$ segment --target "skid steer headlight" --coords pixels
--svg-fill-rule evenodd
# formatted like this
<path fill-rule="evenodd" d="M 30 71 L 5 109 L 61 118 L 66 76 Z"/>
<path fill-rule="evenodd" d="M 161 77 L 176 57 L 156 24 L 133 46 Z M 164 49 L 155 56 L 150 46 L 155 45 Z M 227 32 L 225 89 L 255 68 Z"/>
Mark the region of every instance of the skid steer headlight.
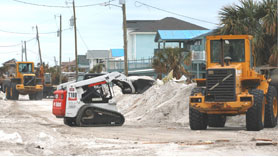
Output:
<path fill-rule="evenodd" d="M 201 103 L 202 101 L 202 99 L 200 98 L 191 98 L 191 103 Z"/>

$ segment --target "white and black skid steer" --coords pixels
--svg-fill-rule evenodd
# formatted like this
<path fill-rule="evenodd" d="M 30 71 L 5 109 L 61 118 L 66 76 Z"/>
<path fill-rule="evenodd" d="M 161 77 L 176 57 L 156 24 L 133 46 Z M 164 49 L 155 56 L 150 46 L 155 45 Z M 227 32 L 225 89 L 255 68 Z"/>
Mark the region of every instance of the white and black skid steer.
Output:
<path fill-rule="evenodd" d="M 123 115 L 117 111 L 116 103 L 110 101 L 114 95 L 112 86 L 115 84 L 121 88 L 123 94 L 138 94 L 142 93 L 146 90 L 153 85 L 154 81 L 150 79 L 144 79 L 130 80 L 124 75 L 120 73 L 116 72 L 112 72 L 104 75 L 95 76 L 92 78 L 76 82 L 69 82 L 62 85 L 58 86 L 58 90 L 54 92 L 55 98 L 53 101 L 53 106 L 52 113 L 58 118 L 64 118 L 64 124 L 71 126 L 120 126 L 124 124 L 125 119 Z"/>

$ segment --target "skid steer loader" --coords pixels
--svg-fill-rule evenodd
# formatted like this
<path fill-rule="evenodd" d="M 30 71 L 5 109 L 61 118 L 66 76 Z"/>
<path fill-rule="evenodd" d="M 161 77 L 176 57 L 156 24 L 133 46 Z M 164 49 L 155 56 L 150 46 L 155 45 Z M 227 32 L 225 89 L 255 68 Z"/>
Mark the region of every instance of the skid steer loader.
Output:
<path fill-rule="evenodd" d="M 52 113 L 58 118 L 64 118 L 64 124 L 71 126 L 122 126 L 125 120 L 123 115 L 117 111 L 116 104 L 117 103 L 110 101 L 114 95 L 112 87 L 114 83 L 122 89 L 122 93 L 127 94 L 131 94 L 142 93 L 152 86 L 154 82 L 153 80 L 140 79 L 132 81 L 128 79 L 125 75 L 117 72 L 113 72 L 103 75 L 91 75 L 87 80 L 85 76 L 84 78 L 85 80 L 78 81 L 76 82 L 74 81 L 62 84 L 58 86 L 58 90 L 54 92 L 55 98 L 53 101 L 53 106 Z"/>
<path fill-rule="evenodd" d="M 268 68 L 268 75 L 266 75 L 260 71 L 255 70 L 254 54 L 252 50 L 252 36 L 246 35 L 221 35 L 217 36 L 207 36 L 206 51 L 207 58 L 206 79 L 196 79 L 197 87 L 193 89 L 190 98 L 190 105 L 189 114 L 190 126 L 192 130 L 202 130 L 207 129 L 207 126 L 212 127 L 225 127 L 226 116 L 232 116 L 242 114 L 246 114 L 246 127 L 248 131 L 258 131 L 266 127 L 275 127 L 277 124 L 277 117 L 278 113 L 277 100 L 278 79 L 273 79 L 277 77 L 277 69 L 273 68 Z"/>

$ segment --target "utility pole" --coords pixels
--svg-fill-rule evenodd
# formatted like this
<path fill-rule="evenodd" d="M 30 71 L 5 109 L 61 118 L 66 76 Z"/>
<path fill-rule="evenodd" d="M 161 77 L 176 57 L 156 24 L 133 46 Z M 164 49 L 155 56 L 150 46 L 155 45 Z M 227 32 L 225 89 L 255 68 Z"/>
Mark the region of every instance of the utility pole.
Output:
<path fill-rule="evenodd" d="M 36 36 L 38 43 L 38 47 L 40 60 L 40 65 L 43 66 L 42 63 L 41 51 L 39 37 L 38 28 L 36 25 Z"/>
<path fill-rule="evenodd" d="M 23 56 L 24 50 L 23 41 L 22 44 L 22 49 L 21 60 L 23 63 Z"/>
<path fill-rule="evenodd" d="M 62 82 L 62 78 L 61 65 L 62 51 L 62 17 L 60 14 L 60 31 L 59 32 L 60 42 L 59 46 L 60 44 L 59 51 L 59 84 L 63 83 Z"/>
<path fill-rule="evenodd" d="M 127 53 L 128 55 L 127 50 L 127 35 L 126 20 L 126 9 L 125 2 L 123 3 L 122 4 L 123 20 L 123 33 L 124 49 L 124 71 L 126 76 L 128 76 L 128 62 L 127 59 L 128 61 Z"/>
<path fill-rule="evenodd" d="M 54 57 L 54 62 L 57 69 L 57 63 L 55 55 Z"/>
<path fill-rule="evenodd" d="M 25 53 L 25 60 L 27 63 L 27 52 L 26 41 L 24 41 Z"/>
<path fill-rule="evenodd" d="M 78 74 L 78 68 L 77 53 L 77 31 L 76 22 L 76 18 L 75 5 L 74 0 L 73 1 L 73 8 L 74 20 L 73 18 L 74 22 L 74 28 L 75 42 L 75 59 L 76 73 L 76 80 L 77 82 Z"/>

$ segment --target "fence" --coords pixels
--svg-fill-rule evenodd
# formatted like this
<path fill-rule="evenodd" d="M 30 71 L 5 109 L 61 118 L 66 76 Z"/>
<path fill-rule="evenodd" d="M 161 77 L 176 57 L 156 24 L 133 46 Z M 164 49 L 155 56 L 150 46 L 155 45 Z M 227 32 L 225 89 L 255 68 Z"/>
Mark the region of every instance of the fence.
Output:
<path fill-rule="evenodd" d="M 150 59 L 131 60 L 128 60 L 128 69 L 131 70 L 137 70 L 148 69 L 152 68 L 152 58 L 148 58 Z M 106 67 L 108 72 L 115 71 L 123 71 L 124 69 L 124 60 L 106 60 Z"/>

